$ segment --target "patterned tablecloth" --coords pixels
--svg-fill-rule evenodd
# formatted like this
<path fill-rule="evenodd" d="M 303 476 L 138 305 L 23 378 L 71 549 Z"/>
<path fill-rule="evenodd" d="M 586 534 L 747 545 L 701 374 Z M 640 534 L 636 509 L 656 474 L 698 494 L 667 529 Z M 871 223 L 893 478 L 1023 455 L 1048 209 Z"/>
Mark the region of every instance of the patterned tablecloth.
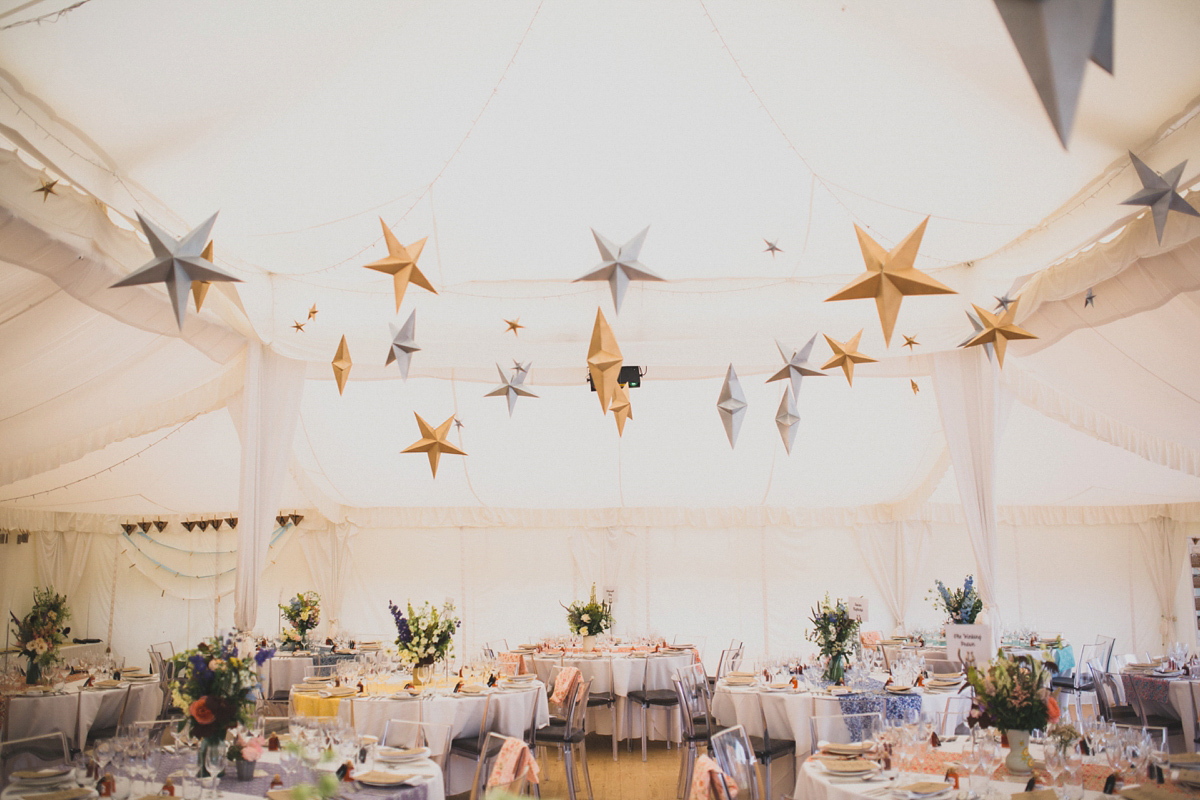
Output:
<path fill-rule="evenodd" d="M 1169 695 L 1171 679 L 1145 674 L 1122 672 L 1121 676 L 1127 698 L 1131 703 L 1135 695 L 1141 702 L 1158 706 L 1169 707 L 1171 703 Z"/>

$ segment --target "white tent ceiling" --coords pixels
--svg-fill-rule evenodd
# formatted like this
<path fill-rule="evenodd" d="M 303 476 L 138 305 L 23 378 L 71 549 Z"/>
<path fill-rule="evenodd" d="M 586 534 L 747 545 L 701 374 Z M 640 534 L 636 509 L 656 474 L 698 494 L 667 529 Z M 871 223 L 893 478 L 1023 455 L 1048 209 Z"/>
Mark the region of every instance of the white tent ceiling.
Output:
<path fill-rule="evenodd" d="M 957 503 L 926 354 L 954 347 L 969 332 L 963 310 L 1024 286 L 1022 319 L 1051 342 L 1012 345 L 1003 376 L 1016 398 L 1000 448 L 998 501 L 1007 505 L 1121 505 L 1200 501 L 1200 470 L 1181 466 L 1200 448 L 1200 375 L 1191 363 L 1200 324 L 1193 278 L 1178 279 L 1155 304 L 1109 319 L 1120 269 L 1200 242 L 1200 228 L 1175 215 L 1159 248 L 1143 216 L 1113 238 L 1141 209 L 1118 204 L 1139 186 L 1124 153 L 1132 148 L 1160 172 L 1200 152 L 1198 40 L 1200 5 L 1185 0 L 1117 2 L 1115 78 L 1089 65 L 1069 151 L 1060 146 L 992 2 L 699 3 L 164 3 L 93 0 L 55 22 L 0 30 L 0 131 L 20 154 L 0 162 L 0 233 L 27 243 L 0 266 L 0 505 L 132 515 L 229 511 L 238 506 L 238 436 L 225 407 L 240 385 L 239 341 L 252 336 L 309 365 L 285 506 L 331 503 L 354 507 L 856 507 L 910 500 Z M 179 236 L 217 209 L 216 262 L 246 282 L 213 292 L 179 337 L 161 288 L 108 290 L 106 284 L 144 263 L 148 251 L 127 222 L 139 210 Z M 906 299 L 888 350 L 871 302 L 822 303 L 863 268 L 852 223 L 889 245 L 931 215 L 918 263 L 960 294 Z M 844 340 L 864 327 L 861 349 L 882 363 L 860 366 L 852 389 L 839 374 L 804 381 L 796 448 L 787 456 L 773 423 L 782 385 L 763 382 L 779 365 L 774 339 L 796 347 L 819 331 Z M 649 368 L 623 439 L 583 383 L 585 351 L 598 305 L 612 323 L 628 363 Z M 598 261 L 589 226 L 619 243 L 651 224 L 641 260 L 668 282 L 633 285 L 618 317 L 603 283 L 570 283 Z M 378 216 L 405 242 L 430 237 L 420 263 L 439 294 L 411 288 L 397 317 L 389 277 L 360 267 L 383 254 Z M 467 459 L 445 457 L 435 481 L 423 456 L 398 453 L 418 438 L 413 411 L 435 424 L 458 413 Z M 736 450 L 730 450 L 713 405 L 728 363 L 739 371 L 751 407 Z M 383 364 L 392 323 L 415 309 L 420 346 L 408 382 Z M 482 397 L 513 358 L 533 362 L 532 390 L 509 419 L 503 399 Z M 340 397 L 328 362 L 344 334 L 356 364 Z M 24 12 L 0 2 L 0 25 L 64 5 L 47 0 Z M 64 183 L 43 203 L 33 164 Z M 314 302 L 321 312 L 302 334 L 290 329 Z M 1021 280 L 1088 246 L 1080 256 L 1025 284 Z M 1095 283 L 1098 307 L 1084 311 L 1079 293 Z M 904 351 L 899 334 L 916 334 L 922 347 Z M 515 339 L 502 321 L 518 317 L 525 327 Z M 783 254 L 765 254 L 763 239 L 778 240 Z"/>

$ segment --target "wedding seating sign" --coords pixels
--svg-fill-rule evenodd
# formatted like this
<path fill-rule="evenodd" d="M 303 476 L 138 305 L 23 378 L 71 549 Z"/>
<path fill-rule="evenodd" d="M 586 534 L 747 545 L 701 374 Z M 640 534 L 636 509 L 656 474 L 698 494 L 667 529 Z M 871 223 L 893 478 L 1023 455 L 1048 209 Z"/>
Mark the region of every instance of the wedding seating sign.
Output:
<path fill-rule="evenodd" d="M 991 633 L 989 625 L 946 625 L 947 647 L 947 656 L 949 660 L 962 662 L 964 665 L 973 664 L 980 666 L 986 665 L 992 657 Z"/>
<path fill-rule="evenodd" d="M 847 597 L 848 612 L 851 619 L 860 622 L 868 622 L 868 600 L 864 597 L 861 596 L 857 597 Z"/>

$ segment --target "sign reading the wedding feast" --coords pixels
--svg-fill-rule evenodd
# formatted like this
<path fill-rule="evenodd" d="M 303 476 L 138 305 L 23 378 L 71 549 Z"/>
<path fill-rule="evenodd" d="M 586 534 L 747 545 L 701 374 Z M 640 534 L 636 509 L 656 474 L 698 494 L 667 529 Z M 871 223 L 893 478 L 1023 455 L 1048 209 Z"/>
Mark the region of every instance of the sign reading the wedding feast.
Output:
<path fill-rule="evenodd" d="M 991 657 L 991 638 L 990 625 L 946 625 L 947 647 L 947 656 L 950 660 L 963 662 L 964 666 L 969 663 L 981 665 L 987 664 Z"/>
<path fill-rule="evenodd" d="M 864 622 L 868 621 L 868 600 L 864 597 L 861 596 L 857 597 L 848 597 L 847 602 L 848 612 L 851 619 L 860 622 Z"/>

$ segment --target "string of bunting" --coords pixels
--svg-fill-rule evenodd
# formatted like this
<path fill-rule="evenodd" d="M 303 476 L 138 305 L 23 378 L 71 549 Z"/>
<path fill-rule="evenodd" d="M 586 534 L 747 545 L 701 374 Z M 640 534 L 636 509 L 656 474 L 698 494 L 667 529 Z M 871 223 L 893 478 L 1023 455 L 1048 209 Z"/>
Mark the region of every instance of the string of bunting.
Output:
<path fill-rule="evenodd" d="M 161 569 L 175 577 L 193 579 L 205 579 L 218 578 L 224 575 L 231 574 L 236 571 L 236 566 L 228 569 L 206 574 L 191 574 L 178 571 L 167 566 L 144 551 L 128 532 L 123 531 L 121 535 L 139 554 L 157 568 Z M 274 548 L 278 541 L 291 526 L 284 525 L 276 529 L 273 533 L 268 548 Z M 190 551 L 190 555 L 209 555 L 220 554 L 224 551 Z M 162 544 L 155 540 L 151 539 L 158 544 Z M 121 551 L 125 554 L 129 551 Z"/>

